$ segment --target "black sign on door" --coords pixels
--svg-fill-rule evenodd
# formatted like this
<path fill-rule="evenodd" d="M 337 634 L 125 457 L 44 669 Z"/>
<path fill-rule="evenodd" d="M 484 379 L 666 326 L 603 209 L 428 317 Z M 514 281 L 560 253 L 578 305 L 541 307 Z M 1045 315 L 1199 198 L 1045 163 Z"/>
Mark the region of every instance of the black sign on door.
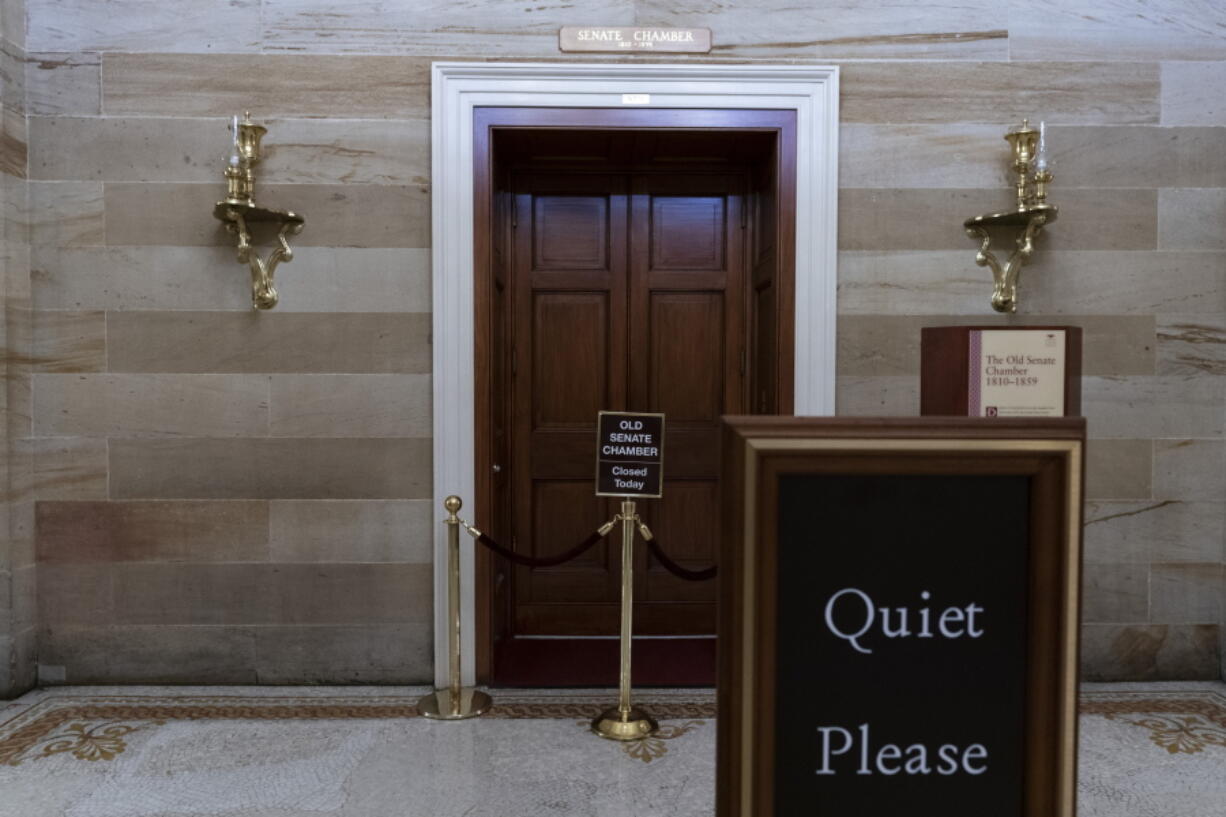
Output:
<path fill-rule="evenodd" d="M 662 496 L 662 470 L 665 415 L 654 413 L 633 413 L 600 411 L 598 415 L 596 495 L 601 496 L 658 498 Z"/>

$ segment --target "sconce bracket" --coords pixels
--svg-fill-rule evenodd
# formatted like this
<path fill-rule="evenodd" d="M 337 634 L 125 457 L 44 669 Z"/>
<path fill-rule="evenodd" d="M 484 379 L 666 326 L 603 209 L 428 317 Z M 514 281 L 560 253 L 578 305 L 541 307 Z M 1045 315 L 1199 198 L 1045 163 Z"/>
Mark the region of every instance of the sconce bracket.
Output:
<path fill-rule="evenodd" d="M 964 228 L 970 239 L 982 242 L 976 257 L 977 266 L 988 266 L 993 273 L 994 287 L 991 302 L 993 309 L 999 312 L 1015 313 L 1017 303 L 1017 287 L 1021 269 L 1028 261 L 1034 249 L 1034 243 L 1044 226 L 1055 221 L 1058 215 L 1058 208 L 1054 205 L 1043 203 L 1022 206 L 1014 210 L 986 214 L 967 219 L 964 223 Z M 992 238 L 989 229 L 1002 228 L 1018 230 L 1014 248 L 1003 267 L 991 249 Z"/>
<path fill-rule="evenodd" d="M 252 306 L 257 309 L 271 309 L 277 304 L 279 296 L 273 285 L 275 271 L 281 262 L 290 263 L 293 259 L 293 251 L 289 244 L 289 237 L 300 233 L 304 224 L 304 217 L 291 211 L 274 210 L 256 206 L 249 202 L 227 200 L 216 203 L 213 215 L 225 224 L 228 231 L 237 236 L 237 261 L 249 264 L 252 281 Z M 279 245 L 273 249 L 266 260 L 261 259 L 257 250 L 253 247 L 249 224 L 269 223 L 278 225 L 277 240 Z"/>

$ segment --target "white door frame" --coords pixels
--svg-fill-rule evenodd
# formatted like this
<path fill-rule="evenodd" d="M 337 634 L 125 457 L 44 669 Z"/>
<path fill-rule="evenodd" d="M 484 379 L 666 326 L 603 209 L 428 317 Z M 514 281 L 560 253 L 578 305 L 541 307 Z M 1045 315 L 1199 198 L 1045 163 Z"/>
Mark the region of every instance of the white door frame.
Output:
<path fill-rule="evenodd" d="M 807 65 L 480 63 L 435 62 L 432 67 L 433 418 L 433 512 L 441 516 L 442 498 L 455 493 L 469 504 L 461 514 L 478 527 L 484 522 L 470 517 L 475 497 L 473 147 L 473 110 L 479 106 L 609 108 L 623 107 L 623 94 L 649 95 L 650 102 L 635 107 L 793 110 L 797 114 L 795 297 L 795 412 L 799 415 L 833 415 L 835 410 L 837 201 L 839 68 Z M 445 686 L 448 663 L 447 548 L 444 525 L 434 526 L 434 646 L 436 686 Z M 472 546 L 461 547 L 461 588 L 463 684 L 475 683 L 474 562 Z"/>

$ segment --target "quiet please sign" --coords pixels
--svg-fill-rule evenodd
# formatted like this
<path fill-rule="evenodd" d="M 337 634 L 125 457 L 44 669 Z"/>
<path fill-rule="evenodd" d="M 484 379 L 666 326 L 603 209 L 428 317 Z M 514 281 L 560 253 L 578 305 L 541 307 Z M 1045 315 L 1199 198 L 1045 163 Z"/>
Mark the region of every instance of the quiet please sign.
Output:
<path fill-rule="evenodd" d="M 1084 419 L 726 417 L 721 445 L 721 485 L 725 510 L 721 557 L 717 817 L 898 817 L 903 814 L 961 817 L 1072 817 L 1075 805 L 1076 683 Z"/>
<path fill-rule="evenodd" d="M 782 651 L 778 656 L 777 697 L 795 717 L 777 720 L 777 798 L 782 802 L 810 802 L 823 807 L 816 814 L 911 814 L 916 803 L 946 800 L 941 815 L 1021 817 L 1022 785 L 1020 756 L 1024 742 L 1029 485 L 1025 477 L 988 475 L 788 475 L 779 482 L 779 612 L 788 619 L 788 640 L 808 648 Z M 821 519 L 821 539 L 857 543 L 852 548 L 814 548 L 813 520 Z M 811 665 L 836 668 L 822 675 L 820 695 L 812 695 Z M 957 503 L 958 521 L 950 525 L 951 503 Z M 984 531 L 991 531 L 991 547 L 985 546 Z"/>

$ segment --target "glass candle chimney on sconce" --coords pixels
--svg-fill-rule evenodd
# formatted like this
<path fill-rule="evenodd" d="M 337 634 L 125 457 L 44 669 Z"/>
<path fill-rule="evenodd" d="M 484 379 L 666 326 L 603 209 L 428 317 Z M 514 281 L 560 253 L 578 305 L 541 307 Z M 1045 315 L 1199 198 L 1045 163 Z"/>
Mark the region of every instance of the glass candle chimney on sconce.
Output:
<path fill-rule="evenodd" d="M 291 211 L 273 210 L 257 206 L 254 201 L 254 166 L 262 157 L 261 141 L 267 129 L 251 122 L 248 111 L 241 122 L 236 115 L 233 119 L 231 153 L 224 174 L 227 185 L 227 198 L 215 205 L 214 216 L 223 222 L 230 233 L 237 236 L 237 258 L 239 262 L 248 264 L 251 272 L 253 308 L 264 310 L 275 308 L 279 296 L 273 284 L 273 277 L 278 264 L 293 261 L 293 251 L 289 244 L 289 236 L 297 235 L 303 229 L 304 217 Z M 252 244 L 250 224 L 269 223 L 277 226 L 278 245 L 264 261 Z"/>
<path fill-rule="evenodd" d="M 1012 150 L 1012 170 L 1016 177 L 1016 209 L 981 215 L 966 220 L 963 225 L 969 237 L 982 243 L 976 257 L 976 265 L 991 267 L 994 279 L 994 287 L 990 305 L 998 312 L 1014 313 L 1017 305 L 1017 287 L 1021 268 L 1028 262 L 1042 228 L 1056 220 L 1058 208 L 1046 201 L 1048 186 L 1053 178 L 1051 161 L 1049 156 L 1044 122 L 1037 131 L 1024 118 L 1022 124 L 1011 129 L 1005 136 Z M 1003 267 L 992 251 L 989 230 L 995 227 L 1016 230 L 1015 246 Z"/>

